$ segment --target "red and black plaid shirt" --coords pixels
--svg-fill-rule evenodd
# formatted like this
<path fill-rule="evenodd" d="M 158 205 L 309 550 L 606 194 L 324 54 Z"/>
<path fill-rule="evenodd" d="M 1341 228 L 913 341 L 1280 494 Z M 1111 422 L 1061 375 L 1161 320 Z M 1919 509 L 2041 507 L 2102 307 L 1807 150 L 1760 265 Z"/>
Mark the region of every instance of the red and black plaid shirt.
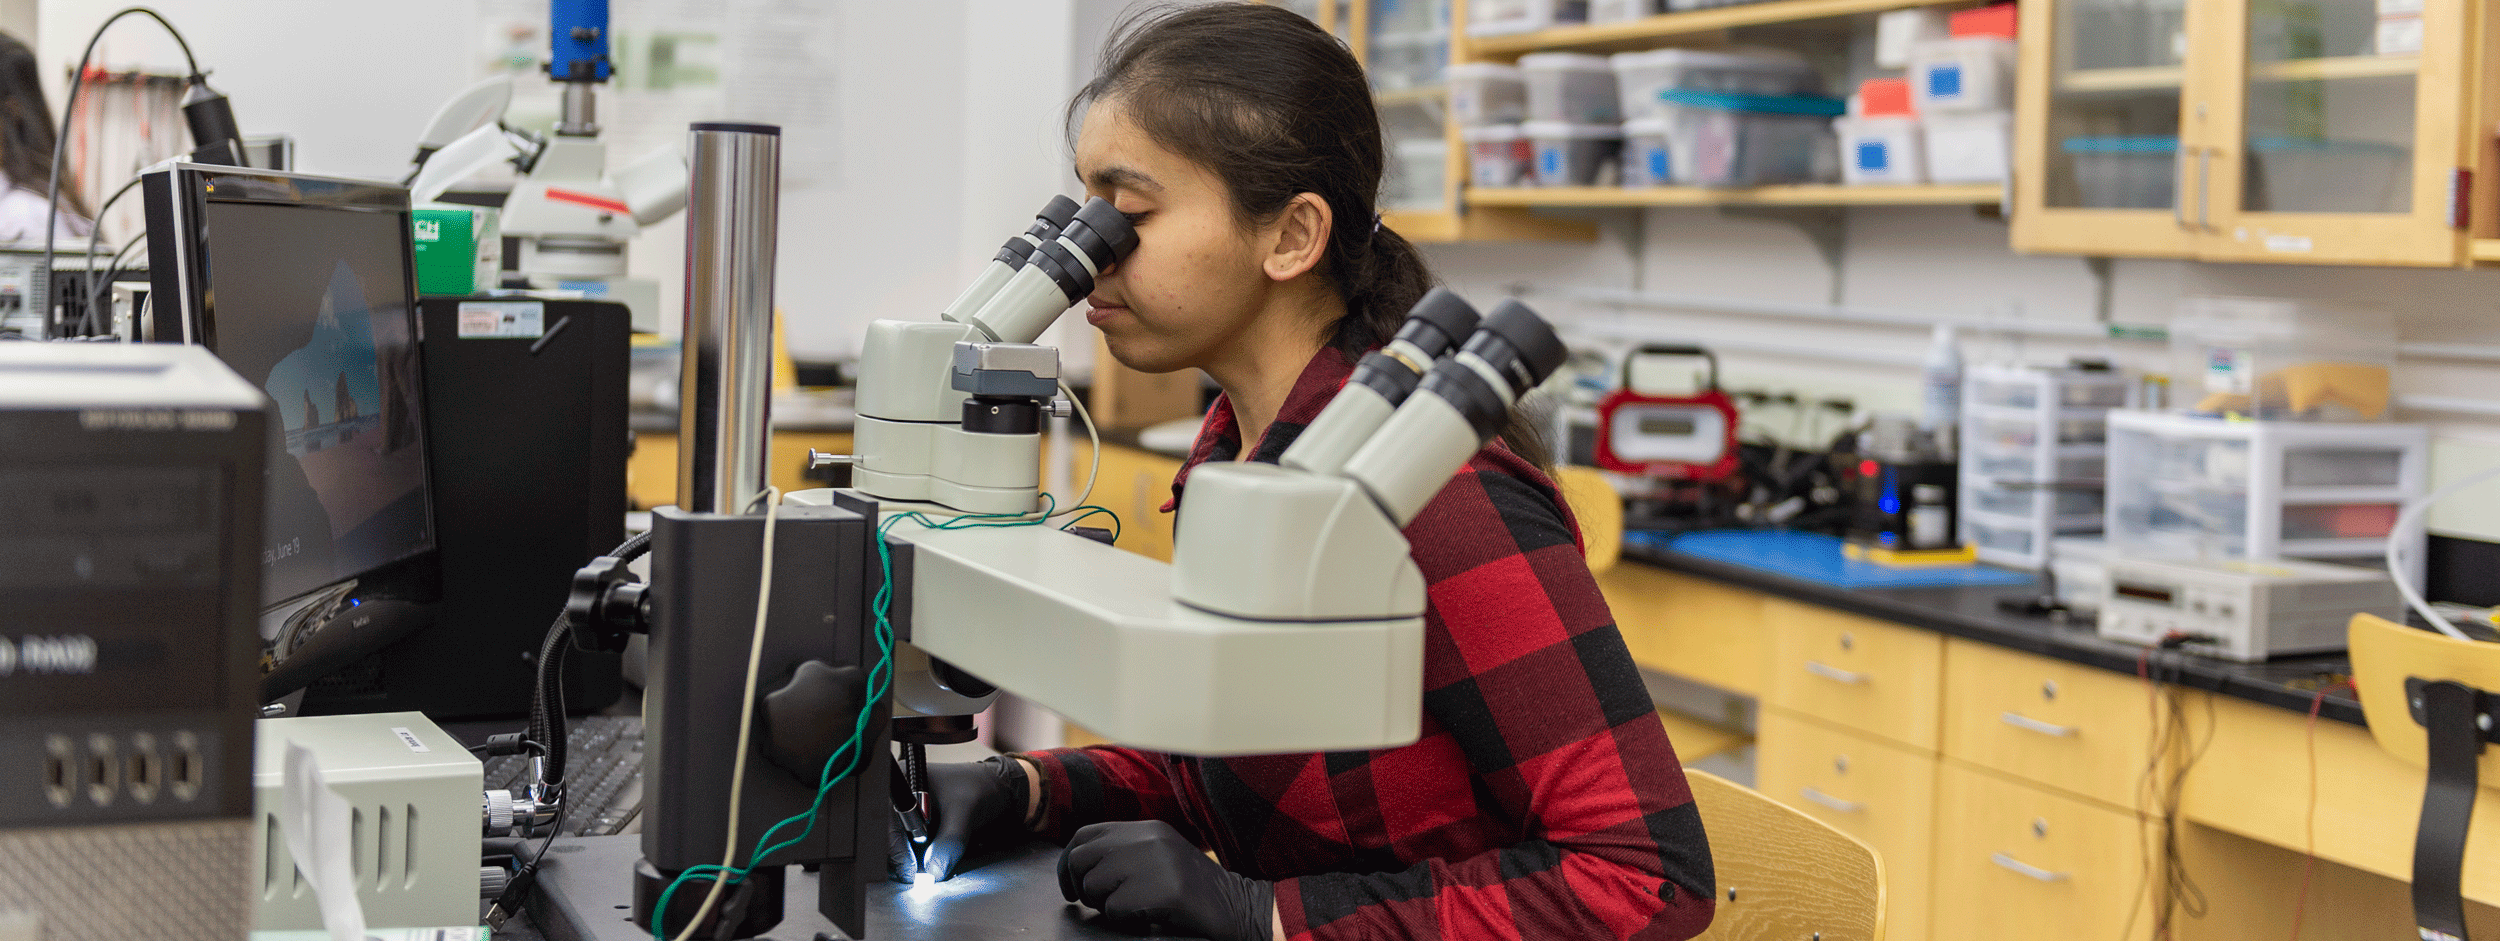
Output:
<path fill-rule="evenodd" d="M 1031 754 L 1046 781 L 1048 836 L 1063 841 L 1078 827 L 1105 820 L 1166 820 L 1240 874 L 1273 881 L 1285 931 L 1292 939 L 1683 939 L 1699 933 L 1712 919 L 1715 887 L 1710 854 L 1682 769 L 1585 561 L 1574 521 L 1548 477 L 1497 443 L 1480 451 L 1404 530 L 1428 589 L 1421 740 L 1394 749 L 1201 759 L 1106 745 Z M 1345 382 L 1353 363 L 1324 348 L 1303 373 L 1252 458 L 1272 463 Z M 1195 464 L 1235 459 L 1242 444 L 1229 402 L 1218 399 L 1175 486 L 1176 496 Z"/>

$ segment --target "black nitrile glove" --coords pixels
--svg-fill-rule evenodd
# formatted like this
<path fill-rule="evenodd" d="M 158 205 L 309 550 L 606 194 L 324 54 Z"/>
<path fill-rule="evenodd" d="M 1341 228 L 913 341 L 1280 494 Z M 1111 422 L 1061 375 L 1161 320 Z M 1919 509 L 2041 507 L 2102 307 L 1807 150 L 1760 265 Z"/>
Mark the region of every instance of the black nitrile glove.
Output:
<path fill-rule="evenodd" d="M 1172 827 L 1161 821 L 1094 823 L 1075 832 L 1060 863 L 1059 876 L 1064 898 L 1098 909 L 1113 921 L 1135 926 L 1162 925 L 1179 933 L 1221 941 L 1271 941 L 1273 936 L 1274 884 L 1232 873 L 1207 857 Z"/>
<path fill-rule="evenodd" d="M 939 882 L 952 878 L 968 851 L 978 847 L 1016 843 L 1029 833 L 1023 823 L 1030 787 L 1022 770 L 1013 759 L 1001 756 L 975 762 L 930 764 L 928 768 L 932 820 L 928 822 L 928 842 L 921 847 L 921 871 L 931 872 Z M 899 882 L 910 883 L 915 873 L 904 868 L 910 862 L 909 854 L 900 847 L 890 854 L 889 877 Z M 905 841 L 897 827 L 896 841 Z"/>

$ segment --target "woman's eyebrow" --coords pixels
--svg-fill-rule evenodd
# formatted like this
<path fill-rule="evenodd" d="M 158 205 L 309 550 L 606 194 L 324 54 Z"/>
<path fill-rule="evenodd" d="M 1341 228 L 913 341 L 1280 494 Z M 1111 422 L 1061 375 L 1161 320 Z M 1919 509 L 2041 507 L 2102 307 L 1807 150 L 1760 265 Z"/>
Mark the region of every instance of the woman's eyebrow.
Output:
<path fill-rule="evenodd" d="M 1156 193 L 1162 190 L 1162 185 L 1149 175 L 1130 167 L 1119 165 L 1113 165 L 1095 169 L 1089 173 L 1080 173 L 1080 179 L 1094 188 L 1107 191 L 1124 188 L 1146 193 Z"/>

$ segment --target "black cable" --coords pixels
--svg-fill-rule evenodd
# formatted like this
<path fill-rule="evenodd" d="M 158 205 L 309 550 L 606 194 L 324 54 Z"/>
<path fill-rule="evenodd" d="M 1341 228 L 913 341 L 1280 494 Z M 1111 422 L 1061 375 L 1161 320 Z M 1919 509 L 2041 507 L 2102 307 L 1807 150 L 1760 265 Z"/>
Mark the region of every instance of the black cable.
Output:
<path fill-rule="evenodd" d="M 202 77 L 197 61 L 185 39 L 164 16 L 147 7 L 129 7 L 115 13 L 96 29 L 81 55 L 64 102 L 61 122 L 52 155 L 46 220 L 45 259 L 42 271 L 47 286 L 53 282 L 55 252 L 53 242 L 57 236 L 61 176 L 60 171 L 72 120 L 94 50 L 109 27 L 126 15 L 143 14 L 159 22 L 180 47 L 191 75 L 196 79 Z M 59 324 L 55 318 L 48 288 L 43 320 L 45 339 L 55 338 Z M 100 220 L 90 220 L 91 228 Z"/>
<path fill-rule="evenodd" d="M 568 743 L 562 682 L 564 660 L 574 626 L 568 613 L 559 613 L 543 639 L 538 662 L 529 729 L 531 738 L 547 746 L 544 784 L 558 787 L 563 783 Z M 648 531 L 632 537 L 608 555 L 630 562 L 648 552 L 652 534 Z"/>
<path fill-rule="evenodd" d="M 143 239 L 126 244 L 109 259 L 100 279 L 96 277 L 97 271 L 91 264 L 88 271 L 90 291 L 84 319 L 86 336 L 94 337 L 109 329 L 112 318 L 101 312 L 109 310 L 109 294 L 111 286 L 118 278 L 131 251 L 143 244 Z"/>
<path fill-rule="evenodd" d="M 99 299 L 104 292 L 97 290 L 95 277 L 97 273 L 96 256 L 99 249 L 103 217 L 111 206 L 141 182 L 141 178 L 135 176 L 117 189 L 92 211 L 94 217 L 90 225 L 90 237 L 85 256 L 88 264 L 89 296 L 84 319 L 85 335 L 94 335 L 100 326 L 95 312 L 100 303 Z M 52 285 L 58 280 L 47 277 L 47 304 L 55 291 Z M 116 261 L 129 251 L 130 245 L 125 244 L 113 257 Z"/>

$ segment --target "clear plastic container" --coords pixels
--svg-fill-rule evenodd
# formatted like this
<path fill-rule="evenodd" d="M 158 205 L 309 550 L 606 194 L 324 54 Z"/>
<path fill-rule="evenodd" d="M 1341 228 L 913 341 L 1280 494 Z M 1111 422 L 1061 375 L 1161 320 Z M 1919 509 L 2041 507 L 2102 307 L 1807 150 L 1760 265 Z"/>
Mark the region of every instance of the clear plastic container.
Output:
<path fill-rule="evenodd" d="M 1924 114 L 1920 120 L 1927 179 L 1937 183 L 1997 183 L 2007 180 L 2010 172 L 2012 145 L 2012 115 L 2010 111 Z"/>
<path fill-rule="evenodd" d="M 1966 380 L 1971 405 L 1993 408 L 2033 409 L 2045 400 L 2067 409 L 2108 409 L 2123 406 L 2127 401 L 2129 380 L 2126 374 L 2103 369 L 1983 366 L 1973 368 Z"/>
<path fill-rule="evenodd" d="M 1633 21 L 1662 12 L 1663 8 L 1659 0 L 1590 0 L 1589 21 L 1593 23 L 1616 23 Z"/>
<path fill-rule="evenodd" d="M 1518 62 L 1526 83 L 1528 121 L 1535 123 L 1594 124 L 1621 122 L 1623 116 L 1615 72 L 1605 56 L 1564 52 L 1542 52 L 1523 55 Z"/>
<path fill-rule="evenodd" d="M 1622 114 L 1626 120 L 1659 115 L 1659 93 L 1671 90 L 1707 91 L 1766 96 L 1821 95 L 1824 87 L 1819 73 L 1797 55 L 1780 51 L 1731 52 L 1678 49 L 1618 53 L 1608 59 L 1617 76 Z"/>
<path fill-rule="evenodd" d="M 2410 147 L 2378 142 L 2271 137 L 2250 140 L 2245 209 L 2249 211 L 2373 213 L 2403 212 L 2408 208 L 2412 155 Z"/>
<path fill-rule="evenodd" d="M 2057 599 L 2069 609 L 2087 613 L 2097 611 L 2108 582 L 2106 569 L 2107 543 L 2103 538 L 2084 536 L 2055 538 L 2051 544 L 2049 571 L 2053 574 Z"/>
<path fill-rule="evenodd" d="M 1517 124 L 1498 124 L 1487 126 L 1461 128 L 1460 133 L 1468 148 L 1471 184 L 1478 187 L 1515 187 L 1527 181 L 1532 171 L 1534 157 L 1532 144 Z"/>
<path fill-rule="evenodd" d="M 1900 116 L 1866 117 L 1845 116 L 1834 120 L 1845 183 L 1857 185 L 1916 184 L 1926 180 L 1922 135 L 1917 118 Z"/>
<path fill-rule="evenodd" d="M 2103 455 L 2097 452 L 2068 454 L 2049 458 L 2046 465 L 2050 473 L 2042 475 L 2043 462 L 2034 449 L 2012 450 L 1999 450 L 1983 447 L 1968 447 L 1975 459 L 1975 467 L 1981 476 L 2009 480 L 2043 480 L 2072 483 L 2100 480 L 2105 472 Z"/>
<path fill-rule="evenodd" d="M 1742 187 L 1774 184 L 1838 181 L 1840 174 L 1830 119 L 1845 111 L 1846 103 L 1838 99 L 1803 96 L 1759 96 L 1672 90 L 1660 93 L 1675 183 L 1680 185 Z"/>
<path fill-rule="evenodd" d="M 1978 485 L 1972 487 L 1972 507 L 1983 513 L 2013 517 L 2046 516 L 2059 519 L 2089 519 L 2088 531 L 2099 531 L 2104 496 L 2097 490 L 2062 489 L 2050 487 L 2010 487 Z"/>
<path fill-rule="evenodd" d="M 1483 36 L 1506 35 L 1588 22 L 1589 0 L 1470 0 L 1467 29 L 1470 35 Z"/>
<path fill-rule="evenodd" d="M 2286 450 L 2283 461 L 2284 483 L 2287 487 L 2394 487 L 2403 481 L 2403 452 L 2389 448 L 2363 449 L 2315 448 Z"/>
<path fill-rule="evenodd" d="M 2265 420 L 2351 421 L 2383 419 L 2387 414 L 2396 341 L 2392 318 L 2384 312 L 2281 299 L 2196 297 L 2184 300 L 2171 326 L 2174 400 L 2187 411 L 2201 414 L 2238 415 Z"/>
<path fill-rule="evenodd" d="M 1536 185 L 1545 187 L 1606 185 L 1613 182 L 1624 132 L 1618 124 L 1563 124 L 1530 122 L 1521 128 L 1531 143 L 1534 156 L 1532 177 Z"/>
<path fill-rule="evenodd" d="M 1527 93 L 1524 73 L 1516 66 L 1494 63 L 1462 63 L 1449 66 L 1447 72 L 1451 107 L 1456 120 L 1463 126 L 1484 126 L 1524 121 L 1527 114 Z"/>
<path fill-rule="evenodd" d="M 2024 527 L 1973 519 L 1964 521 L 1970 542 L 1983 552 L 2018 557 L 2030 557 L 2038 540 L 2035 533 Z"/>
<path fill-rule="evenodd" d="M 2174 205 L 2179 141 L 2175 136 L 2142 137 L 2079 137 L 2065 139 L 2060 149 L 2069 156 L 2081 208 L 2168 209 Z"/>
<path fill-rule="evenodd" d="M 1623 122 L 1625 141 L 1621 175 L 1622 185 L 1628 188 L 1643 188 L 1669 185 L 1674 178 L 1665 121 L 1657 118 L 1642 118 Z"/>
<path fill-rule="evenodd" d="M 1395 159 L 1383 182 L 1387 207 L 1395 209 L 1438 209 L 1444 202 L 1449 150 L 1445 139 L 1408 139 L 1395 142 L 1393 152 Z"/>
<path fill-rule="evenodd" d="M 1912 48 L 1909 73 L 1918 114 L 1930 118 L 1944 113 L 2011 112 L 2016 68 L 2016 41 L 1988 35 L 1923 42 Z"/>
<path fill-rule="evenodd" d="M 2105 528 L 2114 550 L 2141 557 L 2203 559 L 2290 558 L 2339 560 L 2381 556 L 2398 507 L 2422 494 L 2427 476 L 2429 434 L 2425 426 L 2370 423 L 2243 421 L 2131 411 L 2111 412 Z M 2418 579 L 2422 557 L 2419 533 L 2406 550 Z"/>

